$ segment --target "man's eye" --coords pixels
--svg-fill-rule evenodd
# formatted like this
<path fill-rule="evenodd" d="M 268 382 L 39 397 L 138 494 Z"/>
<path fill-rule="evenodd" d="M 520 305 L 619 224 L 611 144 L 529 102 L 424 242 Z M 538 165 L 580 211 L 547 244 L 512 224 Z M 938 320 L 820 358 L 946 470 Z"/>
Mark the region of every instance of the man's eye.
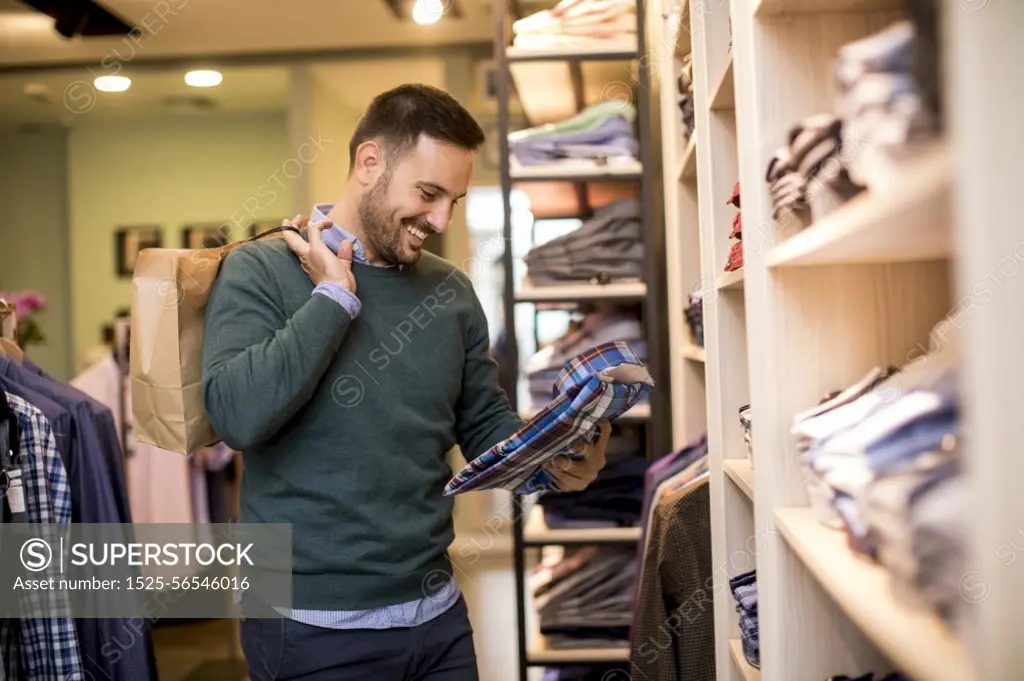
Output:
<path fill-rule="evenodd" d="M 437 196 L 436 194 L 432 194 L 424 192 L 420 194 L 422 195 L 423 200 L 430 202 L 436 200 Z"/>

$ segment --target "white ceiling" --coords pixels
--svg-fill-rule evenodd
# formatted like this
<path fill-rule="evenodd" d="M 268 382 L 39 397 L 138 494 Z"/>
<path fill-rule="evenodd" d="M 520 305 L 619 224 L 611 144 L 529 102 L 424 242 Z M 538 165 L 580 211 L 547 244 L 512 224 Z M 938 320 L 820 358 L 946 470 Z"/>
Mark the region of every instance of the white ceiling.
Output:
<path fill-rule="evenodd" d="M 435 25 L 421 26 L 409 21 L 398 21 L 382 0 L 100 0 L 104 5 L 132 24 L 148 29 L 141 37 L 65 39 L 54 32 L 52 20 L 41 14 L 25 11 L 10 0 L 0 0 L 0 66 L 89 62 L 108 64 L 138 60 L 277 52 L 306 52 L 417 45 L 441 45 L 493 40 L 493 27 L 489 10 L 490 0 L 460 0 L 464 17 L 457 19 L 448 13 Z"/>
<path fill-rule="evenodd" d="M 60 125 L 70 126 L 91 121 L 133 118 L 150 118 L 163 116 L 235 114 L 275 111 L 284 112 L 287 106 L 289 75 L 286 67 L 232 68 L 221 69 L 224 79 L 221 85 L 213 88 L 196 88 L 186 85 L 183 79 L 184 69 L 132 73 L 132 83 L 129 91 L 118 93 L 97 92 L 91 85 L 93 78 L 87 68 L 81 68 L 41 73 L 11 74 L 0 77 L 0 126 L 7 127 L 27 124 Z M 213 103 L 213 108 L 207 108 L 190 101 L 197 97 Z"/>

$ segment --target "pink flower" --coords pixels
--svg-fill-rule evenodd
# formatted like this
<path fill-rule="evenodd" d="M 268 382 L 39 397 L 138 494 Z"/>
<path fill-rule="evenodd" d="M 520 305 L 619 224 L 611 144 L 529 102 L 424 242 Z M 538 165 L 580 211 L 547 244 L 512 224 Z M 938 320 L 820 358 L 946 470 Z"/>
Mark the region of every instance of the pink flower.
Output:
<path fill-rule="evenodd" d="M 33 291 L 25 291 L 23 292 L 0 292 L 0 298 L 15 306 L 15 311 L 19 318 L 26 319 L 37 312 L 46 310 L 48 307 L 48 302 L 43 294 Z"/>

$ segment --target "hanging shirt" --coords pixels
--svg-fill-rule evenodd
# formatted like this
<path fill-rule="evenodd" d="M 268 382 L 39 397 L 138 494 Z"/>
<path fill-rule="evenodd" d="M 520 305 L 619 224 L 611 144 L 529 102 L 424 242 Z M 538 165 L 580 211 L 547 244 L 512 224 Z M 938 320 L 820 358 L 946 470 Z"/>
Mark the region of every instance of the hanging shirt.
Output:
<path fill-rule="evenodd" d="M 27 517 L 30 523 L 67 525 L 71 519 L 71 492 L 65 470 L 58 453 L 51 426 L 40 410 L 13 394 L 4 392 L 5 396 L 18 421 L 17 434 L 20 450 L 17 462 L 21 470 Z M 24 672 L 28 681 L 45 681 L 83 678 L 79 645 L 73 620 L 67 617 L 5 619 L 0 624 L 0 646 L 3 650 L 3 666 L 9 678 L 16 679 Z M 70 610 L 66 591 L 46 590 L 31 593 L 32 607 L 43 607 L 48 614 Z M 45 599 L 45 604 L 38 603 L 38 599 Z"/>
<path fill-rule="evenodd" d="M 446 496 L 469 491 L 492 489 L 514 490 L 521 494 L 527 494 L 553 486 L 554 478 L 541 467 L 559 454 L 569 454 L 580 441 L 594 441 L 602 423 L 614 420 L 645 398 L 653 385 L 653 379 L 627 344 L 620 342 L 601 344 L 572 360 L 560 374 L 555 386 L 555 399 L 509 438 L 500 442 L 465 466 L 447 485 L 444 492 Z"/>

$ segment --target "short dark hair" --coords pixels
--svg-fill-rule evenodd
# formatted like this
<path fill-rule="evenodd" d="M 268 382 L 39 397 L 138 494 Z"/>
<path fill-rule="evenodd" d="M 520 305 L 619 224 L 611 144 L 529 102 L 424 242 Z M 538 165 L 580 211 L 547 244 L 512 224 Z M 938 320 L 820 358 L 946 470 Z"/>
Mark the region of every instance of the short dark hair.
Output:
<path fill-rule="evenodd" d="M 374 98 L 358 123 L 349 145 L 350 167 L 354 166 L 357 148 L 365 142 L 376 139 L 383 142 L 388 159 L 398 158 L 415 145 L 422 135 L 475 152 L 485 141 L 484 132 L 470 113 L 453 96 L 438 88 L 421 84 L 405 84 L 380 94 Z"/>

